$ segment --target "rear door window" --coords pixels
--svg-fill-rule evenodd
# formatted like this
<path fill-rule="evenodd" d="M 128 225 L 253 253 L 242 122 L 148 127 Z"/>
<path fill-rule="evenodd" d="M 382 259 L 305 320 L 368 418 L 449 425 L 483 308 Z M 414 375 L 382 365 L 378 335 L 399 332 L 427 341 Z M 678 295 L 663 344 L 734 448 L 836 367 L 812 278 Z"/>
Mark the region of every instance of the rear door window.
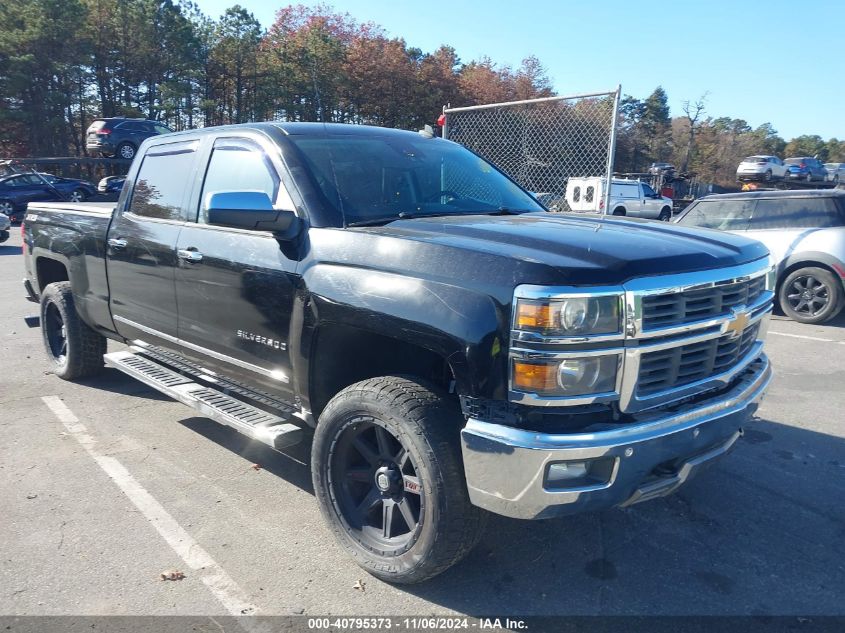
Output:
<path fill-rule="evenodd" d="M 187 142 L 154 146 L 145 154 L 136 179 L 128 211 L 138 216 L 177 221 L 185 219 L 186 198 L 192 181 L 191 172 L 196 154 L 197 142 Z"/>
<path fill-rule="evenodd" d="M 683 225 L 714 229 L 739 231 L 747 229 L 755 203 L 754 199 L 710 200 L 704 200 L 700 201 L 683 216 L 679 223 Z"/>
<path fill-rule="evenodd" d="M 750 222 L 749 228 L 753 230 L 807 228 L 827 228 L 843 226 L 843 213 L 833 198 L 825 198 L 798 198 L 764 199 L 759 200 Z"/>

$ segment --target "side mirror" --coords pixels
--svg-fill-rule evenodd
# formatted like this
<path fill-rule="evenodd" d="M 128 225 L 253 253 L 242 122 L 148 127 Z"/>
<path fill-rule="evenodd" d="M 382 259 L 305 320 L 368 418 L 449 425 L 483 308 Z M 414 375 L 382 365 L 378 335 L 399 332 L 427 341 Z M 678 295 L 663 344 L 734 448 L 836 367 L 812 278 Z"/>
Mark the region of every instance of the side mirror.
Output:
<path fill-rule="evenodd" d="M 299 219 L 293 211 L 275 209 L 268 195 L 261 191 L 227 191 L 210 194 L 207 204 L 208 223 L 213 225 L 272 232 L 283 238 L 291 238 L 298 232 Z"/>

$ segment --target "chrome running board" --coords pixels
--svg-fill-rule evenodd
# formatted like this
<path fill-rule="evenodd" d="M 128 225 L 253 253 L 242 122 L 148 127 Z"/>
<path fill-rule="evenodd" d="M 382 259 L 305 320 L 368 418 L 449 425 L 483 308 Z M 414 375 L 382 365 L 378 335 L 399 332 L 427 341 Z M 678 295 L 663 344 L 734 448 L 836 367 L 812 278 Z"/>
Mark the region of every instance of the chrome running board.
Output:
<path fill-rule="evenodd" d="M 303 438 L 303 432 L 300 427 L 279 416 L 271 414 L 220 391 L 200 383 L 146 357 L 129 351 L 121 351 L 103 355 L 106 364 L 191 407 L 203 415 L 240 432 L 277 450 L 281 450 L 299 443 Z"/>

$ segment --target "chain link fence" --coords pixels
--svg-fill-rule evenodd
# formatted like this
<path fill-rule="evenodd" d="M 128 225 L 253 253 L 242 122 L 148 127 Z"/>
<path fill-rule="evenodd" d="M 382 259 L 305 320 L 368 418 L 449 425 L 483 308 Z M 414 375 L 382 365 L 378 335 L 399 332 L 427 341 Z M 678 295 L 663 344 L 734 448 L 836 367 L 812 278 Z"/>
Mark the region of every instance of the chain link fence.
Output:
<path fill-rule="evenodd" d="M 456 108 L 444 108 L 445 121 L 443 129 L 444 137 L 461 144 L 490 161 L 526 189 L 536 194 L 543 203 L 556 210 L 569 211 L 564 195 L 569 177 L 596 176 L 610 178 L 612 172 L 618 109 L 621 87 L 614 91 Z M 604 187 L 606 196 L 610 188 Z"/>

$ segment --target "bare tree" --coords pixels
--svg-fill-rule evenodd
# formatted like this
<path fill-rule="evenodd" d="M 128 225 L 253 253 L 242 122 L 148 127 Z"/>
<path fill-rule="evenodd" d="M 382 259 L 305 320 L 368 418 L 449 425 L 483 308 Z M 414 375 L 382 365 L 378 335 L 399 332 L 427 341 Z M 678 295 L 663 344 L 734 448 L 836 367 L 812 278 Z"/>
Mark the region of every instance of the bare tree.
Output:
<path fill-rule="evenodd" d="M 682 101 L 682 109 L 688 124 L 688 139 L 687 148 L 684 160 L 681 167 L 681 172 L 687 172 L 690 160 L 694 146 L 697 127 L 700 123 L 700 119 L 705 112 L 706 102 L 709 92 L 705 92 L 699 99 L 692 103 L 688 100 Z"/>

